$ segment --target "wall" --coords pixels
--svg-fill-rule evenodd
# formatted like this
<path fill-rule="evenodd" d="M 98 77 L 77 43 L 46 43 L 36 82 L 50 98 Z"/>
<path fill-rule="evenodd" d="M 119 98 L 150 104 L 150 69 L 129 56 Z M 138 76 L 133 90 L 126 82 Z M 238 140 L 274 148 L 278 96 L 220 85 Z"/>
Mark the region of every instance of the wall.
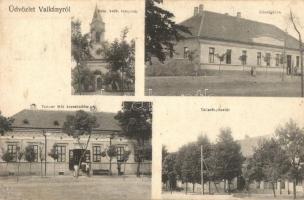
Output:
<path fill-rule="evenodd" d="M 1 158 L 6 151 L 8 143 L 16 143 L 24 149 L 28 144 L 38 145 L 38 148 L 41 148 L 42 155 L 44 155 L 45 138 L 42 134 L 42 132 L 37 131 L 35 132 L 7 132 L 4 136 L 0 136 L 0 175 L 7 175 L 10 173 L 16 173 L 18 163 L 5 163 Z M 64 174 L 70 174 L 69 165 L 69 150 L 79 148 L 79 144 L 76 139 L 70 137 L 63 133 L 57 133 L 51 132 L 47 138 L 47 154 L 50 152 L 54 144 L 58 144 L 66 146 L 66 158 L 65 162 L 55 162 L 55 173 L 57 176 L 59 172 L 64 172 Z M 92 145 L 101 145 L 101 152 L 105 150 L 110 144 L 110 138 L 111 131 L 100 134 L 92 134 L 88 148 L 90 150 L 90 154 L 93 169 L 109 169 L 109 159 L 106 157 L 101 157 L 101 162 L 92 162 L 93 156 Z M 134 143 L 135 141 L 127 139 L 122 136 L 115 136 L 111 141 L 112 145 L 121 145 L 131 151 L 128 161 L 126 163 L 126 174 L 136 174 L 137 164 L 134 160 Z M 38 150 L 38 162 L 32 163 L 31 165 L 22 158 L 20 168 L 21 174 L 30 175 L 29 171 L 31 166 L 32 175 L 41 175 L 41 165 L 44 173 L 44 161 L 40 164 L 40 153 Z M 47 156 L 47 175 L 52 175 L 54 172 L 54 160 L 49 156 Z M 141 164 L 141 170 L 146 174 L 151 174 L 151 162 L 146 162 Z M 117 174 L 117 162 L 116 158 L 113 158 L 112 163 L 112 172 Z M 80 142 L 81 145 L 86 144 L 87 136 L 85 137 L 81 137 Z"/>
<path fill-rule="evenodd" d="M 269 69 L 275 71 L 282 71 L 282 66 L 280 63 L 278 67 L 275 66 L 275 54 L 283 54 L 283 49 L 268 47 L 253 45 L 247 45 L 238 43 L 224 42 L 208 40 L 200 40 L 200 44 L 201 56 L 200 54 L 201 66 L 203 68 L 213 68 L 217 69 L 220 62 L 218 58 L 214 57 L 214 63 L 209 63 L 209 47 L 215 47 L 215 54 L 221 54 L 225 53 L 228 48 L 232 50 L 231 60 L 231 64 L 226 64 L 226 59 L 222 64 L 223 69 L 233 70 L 238 69 L 242 69 L 242 63 L 240 59 L 239 59 L 242 54 L 242 51 L 245 50 L 247 51 L 247 68 L 252 66 L 256 66 L 258 68 L 266 68 L 266 63 L 263 57 L 266 53 L 271 53 L 271 60 L 270 64 Z M 286 50 L 286 55 L 292 55 L 292 66 L 296 66 L 296 56 L 299 56 L 299 52 L 292 50 Z M 261 52 L 262 56 L 261 61 L 261 66 L 257 66 L 257 52 Z M 285 67 L 286 69 L 286 64 Z"/>

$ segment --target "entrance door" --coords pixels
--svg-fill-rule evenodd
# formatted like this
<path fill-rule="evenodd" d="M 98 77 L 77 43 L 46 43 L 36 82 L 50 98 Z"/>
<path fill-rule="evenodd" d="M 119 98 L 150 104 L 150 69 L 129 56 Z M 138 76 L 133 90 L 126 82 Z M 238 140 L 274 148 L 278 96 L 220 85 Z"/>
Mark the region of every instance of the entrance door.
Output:
<path fill-rule="evenodd" d="M 73 150 L 69 150 L 69 168 L 70 170 L 74 170 L 74 165 L 77 164 L 78 166 L 79 162 L 79 161 L 82 155 L 85 150 L 83 149 L 71 149 Z M 83 157 L 81 162 L 85 162 L 89 163 L 90 161 L 90 150 L 87 150 L 84 156 Z"/>
<path fill-rule="evenodd" d="M 292 58 L 291 55 L 287 55 L 287 74 L 290 74 L 291 72 L 291 62 Z"/>
<path fill-rule="evenodd" d="M 96 79 L 97 83 L 97 88 L 98 90 L 102 89 L 102 79 L 103 78 L 99 77 Z"/>

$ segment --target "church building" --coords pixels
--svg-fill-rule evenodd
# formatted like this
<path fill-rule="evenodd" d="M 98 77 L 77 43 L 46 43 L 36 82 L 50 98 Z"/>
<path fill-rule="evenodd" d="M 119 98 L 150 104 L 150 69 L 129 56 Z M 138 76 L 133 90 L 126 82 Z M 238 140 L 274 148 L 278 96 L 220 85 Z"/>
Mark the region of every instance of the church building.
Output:
<path fill-rule="evenodd" d="M 100 90 L 105 88 L 104 82 L 102 76 L 102 74 L 106 74 L 108 72 L 107 65 L 107 64 L 104 59 L 104 54 L 103 49 L 106 42 L 105 37 L 105 24 L 100 14 L 97 6 L 96 5 L 92 20 L 90 24 L 90 40 L 91 44 L 90 51 L 91 59 L 87 61 L 87 66 L 94 74 L 95 83 L 94 86 L 94 90 Z"/>

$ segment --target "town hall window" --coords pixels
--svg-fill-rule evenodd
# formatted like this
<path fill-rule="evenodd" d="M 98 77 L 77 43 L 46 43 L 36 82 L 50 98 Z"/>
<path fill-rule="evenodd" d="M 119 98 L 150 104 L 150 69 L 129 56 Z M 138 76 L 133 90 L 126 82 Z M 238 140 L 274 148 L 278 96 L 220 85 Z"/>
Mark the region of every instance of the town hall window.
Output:
<path fill-rule="evenodd" d="M 117 156 L 117 161 L 121 161 L 119 162 L 123 161 L 124 147 L 118 147 L 116 148 Z"/>
<path fill-rule="evenodd" d="M 101 146 L 93 146 L 93 162 L 100 162 L 101 160 Z"/>
<path fill-rule="evenodd" d="M 265 56 L 265 61 L 267 66 L 270 66 L 270 57 L 271 57 L 270 53 L 266 53 Z"/>
<path fill-rule="evenodd" d="M 187 59 L 188 59 L 189 54 L 189 50 L 188 47 L 184 47 L 184 58 Z"/>
<path fill-rule="evenodd" d="M 56 154 L 58 155 L 57 162 L 65 162 L 66 160 L 66 147 L 62 145 L 56 145 Z"/>
<path fill-rule="evenodd" d="M 38 145 L 31 145 L 32 149 L 33 147 L 34 155 L 35 157 L 34 162 L 38 162 Z"/>
<path fill-rule="evenodd" d="M 226 64 L 231 64 L 231 51 L 232 53 L 231 49 L 227 49 L 226 54 Z"/>
<path fill-rule="evenodd" d="M 299 56 L 296 56 L 296 67 L 299 67 Z"/>
<path fill-rule="evenodd" d="M 12 156 L 13 160 L 11 161 L 17 161 L 17 145 L 15 144 L 9 144 L 7 148 L 7 152 Z"/>
<path fill-rule="evenodd" d="M 280 54 L 276 54 L 275 61 L 276 64 L 274 65 L 279 66 L 280 62 Z"/>
<path fill-rule="evenodd" d="M 209 47 L 209 63 L 214 63 L 214 58 L 215 48 L 211 47 Z"/>
<path fill-rule="evenodd" d="M 257 52 L 257 65 L 261 65 L 261 59 L 262 55 L 261 57 L 261 52 Z"/>
<path fill-rule="evenodd" d="M 248 51 L 244 50 L 242 52 L 241 62 L 242 60 L 242 65 L 246 65 L 247 61 L 247 52 Z"/>

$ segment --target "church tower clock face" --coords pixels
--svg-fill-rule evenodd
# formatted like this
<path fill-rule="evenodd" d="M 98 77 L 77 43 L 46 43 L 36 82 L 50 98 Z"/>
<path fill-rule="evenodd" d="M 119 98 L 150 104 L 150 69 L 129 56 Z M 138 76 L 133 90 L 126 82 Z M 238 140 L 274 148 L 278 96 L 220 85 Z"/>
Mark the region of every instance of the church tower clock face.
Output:
<path fill-rule="evenodd" d="M 91 26 L 90 30 L 91 38 L 91 43 L 90 52 L 91 56 L 95 59 L 102 59 L 103 57 L 103 45 L 105 42 L 105 37 L 104 39 L 105 31 L 105 25 L 97 7 L 96 5 L 95 10 L 93 16 L 92 21 L 90 25 Z"/>

